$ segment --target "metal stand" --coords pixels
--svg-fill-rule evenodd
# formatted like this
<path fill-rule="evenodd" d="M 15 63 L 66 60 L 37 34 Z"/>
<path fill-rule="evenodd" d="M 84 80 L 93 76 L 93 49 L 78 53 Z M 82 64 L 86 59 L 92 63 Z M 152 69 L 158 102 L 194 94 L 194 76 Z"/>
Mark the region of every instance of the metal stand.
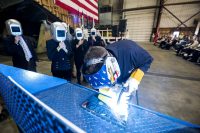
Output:
<path fill-rule="evenodd" d="M 136 90 L 136 104 L 139 105 L 138 92 L 138 90 Z"/>

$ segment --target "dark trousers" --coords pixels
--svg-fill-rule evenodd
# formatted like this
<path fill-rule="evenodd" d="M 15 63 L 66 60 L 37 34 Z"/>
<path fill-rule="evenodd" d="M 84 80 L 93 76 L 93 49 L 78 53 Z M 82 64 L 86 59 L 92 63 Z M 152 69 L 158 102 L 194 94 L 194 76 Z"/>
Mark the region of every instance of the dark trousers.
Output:
<path fill-rule="evenodd" d="M 67 70 L 53 70 L 52 73 L 54 77 L 62 78 L 67 80 L 70 81 L 71 81 L 71 69 Z"/>
<path fill-rule="evenodd" d="M 200 56 L 200 51 L 196 51 L 196 49 L 193 53 L 192 58 L 191 56 L 192 60 L 190 61 L 196 62 L 197 62 L 197 61 Z"/>
<path fill-rule="evenodd" d="M 76 69 L 77 73 L 76 71 L 77 80 L 78 84 L 81 84 L 81 69 L 82 63 L 78 62 L 80 63 L 76 62 L 75 61 Z"/>
<path fill-rule="evenodd" d="M 183 48 L 185 47 L 181 45 L 181 47 L 180 45 L 176 52 L 177 55 L 181 55 L 179 54 L 181 53 Z"/>
<path fill-rule="evenodd" d="M 31 71 L 36 72 L 36 62 L 32 59 L 30 59 L 29 63 L 28 61 L 28 66 L 27 70 Z"/>

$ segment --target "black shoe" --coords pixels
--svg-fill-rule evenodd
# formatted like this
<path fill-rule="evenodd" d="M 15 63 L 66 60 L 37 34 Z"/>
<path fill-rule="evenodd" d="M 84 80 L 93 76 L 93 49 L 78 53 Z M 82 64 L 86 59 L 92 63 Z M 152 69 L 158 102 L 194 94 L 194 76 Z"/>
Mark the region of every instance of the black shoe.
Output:
<path fill-rule="evenodd" d="M 0 122 L 5 121 L 7 118 L 8 120 L 9 115 L 8 111 L 4 109 L 3 109 L 0 115 Z"/>

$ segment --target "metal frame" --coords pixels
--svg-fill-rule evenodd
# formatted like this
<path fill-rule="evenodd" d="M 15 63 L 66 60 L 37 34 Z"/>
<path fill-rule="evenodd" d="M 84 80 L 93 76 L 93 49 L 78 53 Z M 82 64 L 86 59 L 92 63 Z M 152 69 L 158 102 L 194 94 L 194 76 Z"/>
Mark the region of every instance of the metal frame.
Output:
<path fill-rule="evenodd" d="M 161 5 L 157 5 L 159 6 L 149 6 L 141 7 L 133 8 L 125 9 L 121 10 L 121 12 L 125 12 L 139 10 L 151 9 L 156 8 L 160 8 Z M 173 3 L 165 4 L 162 6 L 168 6 L 179 5 L 192 4 L 199 4 L 200 2 L 200 1 L 190 1 L 192 2 L 187 2 Z M 166 1 L 167 0 L 163 1 L 166 2 Z M 116 11 L 118 11 L 117 9 Z"/>

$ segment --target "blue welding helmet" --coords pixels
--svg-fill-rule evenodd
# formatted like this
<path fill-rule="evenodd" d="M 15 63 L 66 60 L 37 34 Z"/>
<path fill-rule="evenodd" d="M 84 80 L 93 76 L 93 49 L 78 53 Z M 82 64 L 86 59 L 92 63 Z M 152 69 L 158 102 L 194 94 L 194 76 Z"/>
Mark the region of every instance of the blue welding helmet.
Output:
<path fill-rule="evenodd" d="M 107 56 L 103 58 L 100 58 L 92 59 L 87 62 L 85 67 L 89 67 L 90 65 L 99 64 L 103 64 L 100 69 L 96 72 L 91 74 L 85 74 L 83 73 L 84 78 L 86 79 L 91 86 L 95 89 L 99 89 L 113 86 L 117 81 L 117 80 L 120 75 L 120 69 L 117 61 L 115 57 Z"/>

